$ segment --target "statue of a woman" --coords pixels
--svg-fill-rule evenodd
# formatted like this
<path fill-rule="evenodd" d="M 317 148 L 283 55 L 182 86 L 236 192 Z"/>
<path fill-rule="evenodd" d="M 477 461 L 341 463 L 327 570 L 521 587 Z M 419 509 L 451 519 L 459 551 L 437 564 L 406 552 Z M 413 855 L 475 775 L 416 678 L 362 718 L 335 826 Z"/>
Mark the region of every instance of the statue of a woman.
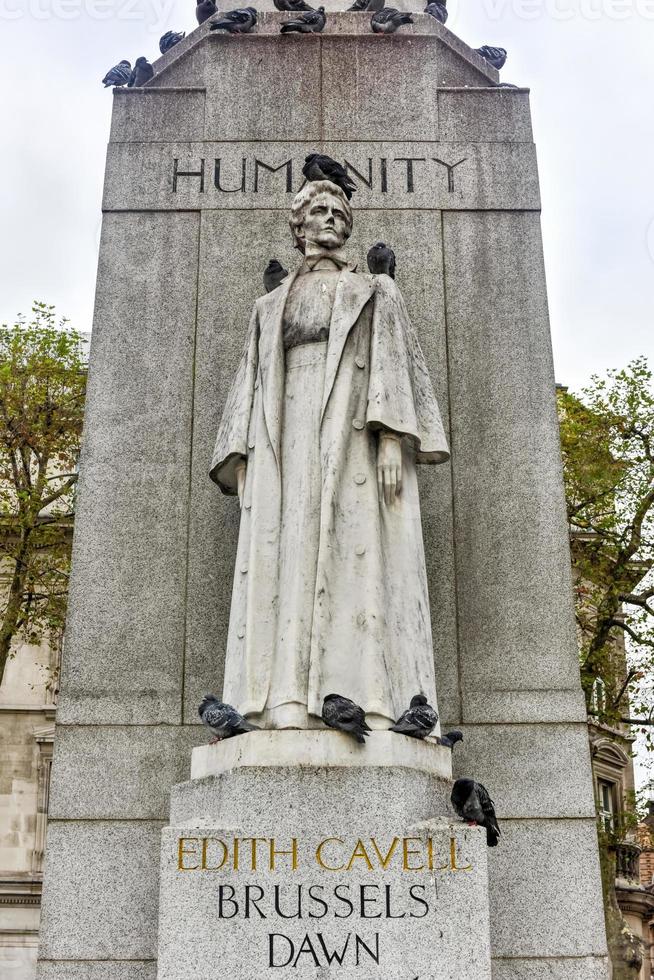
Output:
<path fill-rule="evenodd" d="M 292 202 L 291 229 L 305 261 L 273 291 L 255 302 L 244 353 L 225 406 L 210 474 L 224 493 L 238 495 L 242 509 L 229 629 L 223 698 L 265 728 L 319 728 L 323 696 L 334 691 L 350 697 L 366 710 L 371 728 L 387 728 L 420 691 L 436 706 L 431 628 L 415 463 L 439 463 L 448 459 L 448 448 L 430 378 L 400 293 L 391 278 L 353 273 L 342 249 L 352 230 L 352 209 L 342 190 L 328 181 L 309 182 Z"/>

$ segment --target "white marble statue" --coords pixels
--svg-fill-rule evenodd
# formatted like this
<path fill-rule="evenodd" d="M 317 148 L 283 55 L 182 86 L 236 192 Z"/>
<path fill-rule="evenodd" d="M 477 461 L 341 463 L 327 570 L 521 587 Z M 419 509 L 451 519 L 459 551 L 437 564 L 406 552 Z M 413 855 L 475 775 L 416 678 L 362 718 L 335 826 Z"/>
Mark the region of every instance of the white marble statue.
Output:
<path fill-rule="evenodd" d="M 342 249 L 352 230 L 352 209 L 342 190 L 326 180 L 308 183 L 292 202 L 291 229 L 305 260 L 279 287 L 255 302 L 243 356 L 226 403 L 210 473 L 225 494 L 237 494 L 242 507 L 226 658 L 224 697 L 252 722 L 267 728 L 319 728 L 322 699 L 331 691 L 344 694 L 365 708 L 372 728 L 388 728 L 420 691 L 436 706 L 431 628 L 415 463 L 439 463 L 448 459 L 448 448 L 432 384 L 400 292 L 391 277 L 354 273 Z"/>

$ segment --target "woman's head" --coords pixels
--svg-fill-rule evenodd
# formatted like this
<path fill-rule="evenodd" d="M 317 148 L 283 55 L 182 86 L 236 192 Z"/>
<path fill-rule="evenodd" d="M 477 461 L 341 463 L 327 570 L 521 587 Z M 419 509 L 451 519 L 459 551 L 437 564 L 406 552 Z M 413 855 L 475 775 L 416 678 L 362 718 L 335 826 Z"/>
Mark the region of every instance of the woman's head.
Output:
<path fill-rule="evenodd" d="M 297 247 L 304 253 L 306 241 L 311 241 L 328 249 L 340 248 L 351 234 L 353 219 L 352 208 L 343 191 L 329 180 L 310 181 L 296 196 L 291 207 L 290 227 Z"/>

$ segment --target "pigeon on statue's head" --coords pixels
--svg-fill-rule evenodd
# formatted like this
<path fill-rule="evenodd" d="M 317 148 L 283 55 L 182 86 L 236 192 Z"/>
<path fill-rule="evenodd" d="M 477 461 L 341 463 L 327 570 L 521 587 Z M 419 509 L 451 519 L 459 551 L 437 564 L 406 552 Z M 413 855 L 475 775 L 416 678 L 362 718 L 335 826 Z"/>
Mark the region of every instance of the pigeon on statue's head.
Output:
<path fill-rule="evenodd" d="M 326 155 L 313 152 L 306 156 L 302 172 L 308 181 L 328 180 L 337 185 L 345 194 L 349 201 L 356 190 L 356 186 L 342 165 Z"/>
<path fill-rule="evenodd" d="M 432 732 L 438 721 L 438 716 L 434 708 L 429 704 L 426 696 L 420 693 L 411 698 L 410 706 L 388 730 L 422 740 Z"/>
<path fill-rule="evenodd" d="M 454 784 L 451 795 L 451 804 L 461 819 L 471 824 L 477 824 L 486 828 L 487 843 L 488 847 L 495 847 L 499 841 L 500 831 L 496 816 L 493 802 L 485 787 L 480 783 L 468 778 L 460 778 Z"/>
<path fill-rule="evenodd" d="M 259 730 L 258 726 L 251 724 L 232 706 L 221 701 L 212 695 L 208 694 L 203 699 L 199 706 L 198 711 L 203 724 L 213 732 L 215 737 L 210 744 L 248 732 Z"/>
<path fill-rule="evenodd" d="M 341 731 L 352 736 L 361 744 L 365 743 L 365 739 L 371 730 L 365 721 L 365 713 L 361 707 L 351 700 L 338 694 L 329 694 L 324 698 L 322 710 L 322 718 L 327 726 Z"/>

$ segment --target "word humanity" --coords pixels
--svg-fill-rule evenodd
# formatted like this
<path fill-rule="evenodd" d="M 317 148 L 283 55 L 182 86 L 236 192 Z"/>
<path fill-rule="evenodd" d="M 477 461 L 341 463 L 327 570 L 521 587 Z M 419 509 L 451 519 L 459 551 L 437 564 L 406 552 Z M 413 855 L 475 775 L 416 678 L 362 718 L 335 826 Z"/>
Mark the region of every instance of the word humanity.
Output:
<path fill-rule="evenodd" d="M 196 188 L 202 193 L 211 188 L 223 193 L 233 194 L 284 189 L 287 194 L 294 194 L 306 183 L 301 174 L 301 165 L 289 159 L 275 166 L 258 159 L 242 156 L 240 165 L 229 164 L 229 170 L 225 165 L 222 157 L 214 157 L 212 174 L 205 158 L 200 158 L 199 163 L 182 165 L 187 169 L 182 169 L 178 158 L 173 159 L 172 176 L 172 192 L 177 193 L 181 181 L 196 181 Z M 466 158 L 450 163 L 434 157 L 381 157 L 376 161 L 369 156 L 366 167 L 356 167 L 345 159 L 345 166 L 359 187 L 387 193 L 391 190 L 402 190 L 408 193 L 414 193 L 419 180 L 434 186 L 436 181 L 445 181 L 448 193 L 455 193 L 456 168 L 466 162 Z"/>
<path fill-rule="evenodd" d="M 219 871 L 296 870 L 300 867 L 315 866 L 327 872 L 373 871 L 393 869 L 408 872 L 433 871 L 470 871 L 472 865 L 459 865 L 455 837 L 449 839 L 449 854 L 445 863 L 440 864 L 431 838 L 395 837 L 381 845 L 374 836 L 366 843 L 360 838 L 353 845 L 338 837 L 328 837 L 309 847 L 294 837 L 282 847 L 275 838 L 257 837 L 236 837 L 229 841 L 211 837 L 179 837 L 177 871 Z"/>

